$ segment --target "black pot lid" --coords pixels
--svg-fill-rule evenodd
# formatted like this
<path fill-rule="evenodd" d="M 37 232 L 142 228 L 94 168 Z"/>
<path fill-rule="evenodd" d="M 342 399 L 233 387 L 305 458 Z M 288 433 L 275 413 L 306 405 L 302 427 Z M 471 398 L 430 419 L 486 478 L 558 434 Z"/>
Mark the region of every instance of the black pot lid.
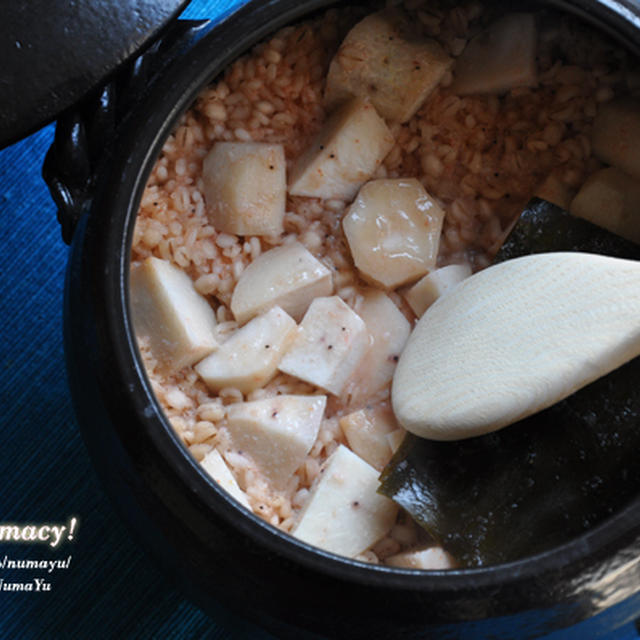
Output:
<path fill-rule="evenodd" d="M 120 65 L 150 43 L 186 4 L 189 0 L 28 0 L 3 3 L 0 27 L 0 149 L 16 141 L 51 121 L 95 87 Z"/>

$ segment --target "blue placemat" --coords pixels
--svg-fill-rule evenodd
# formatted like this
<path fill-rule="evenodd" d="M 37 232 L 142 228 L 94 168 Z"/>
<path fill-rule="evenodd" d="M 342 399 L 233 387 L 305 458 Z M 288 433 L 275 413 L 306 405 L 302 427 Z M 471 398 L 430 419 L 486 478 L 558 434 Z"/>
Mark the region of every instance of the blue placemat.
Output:
<path fill-rule="evenodd" d="M 213 617 L 207 617 L 178 592 L 140 548 L 135 545 L 115 515 L 96 478 L 79 435 L 66 384 L 62 343 L 62 296 L 68 249 L 61 239 L 55 209 L 40 175 L 44 155 L 54 136 L 52 125 L 0 153 L 0 264 L 1 290 L 0 390 L 2 406 L 0 421 L 0 525 L 11 523 L 42 525 L 49 523 L 69 527 L 72 516 L 78 518 L 72 541 L 63 540 L 53 549 L 47 541 L 37 544 L 0 542 L 0 639 L 45 638 L 213 638 L 217 639 L 248 638 L 267 640 L 271 636 L 221 608 Z M 244 1 L 194 0 L 183 15 L 189 18 L 220 18 Z M 620 622 L 615 610 L 560 636 L 567 638 L 590 638 Z M 639 637 L 634 627 L 629 623 L 610 637 L 623 640 Z M 24 529 L 23 535 L 53 535 L 52 530 Z M 31 584 L 31 591 L 6 590 L 12 584 Z M 38 568 L 15 568 L 20 562 L 38 561 Z"/>

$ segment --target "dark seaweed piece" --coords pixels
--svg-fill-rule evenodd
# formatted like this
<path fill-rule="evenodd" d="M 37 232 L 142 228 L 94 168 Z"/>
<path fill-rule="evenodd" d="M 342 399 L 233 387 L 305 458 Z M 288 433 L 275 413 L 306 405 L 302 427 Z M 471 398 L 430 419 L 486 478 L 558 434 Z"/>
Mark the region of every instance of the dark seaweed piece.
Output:
<path fill-rule="evenodd" d="M 476 438 L 453 442 L 435 442 L 409 435 L 383 472 L 380 492 L 396 501 L 464 566 L 478 566 L 511 561 L 554 547 L 593 527 L 640 494 L 640 465 L 637 460 L 640 449 L 640 357 L 548 409 L 497 432 Z M 530 201 L 496 257 L 496 262 L 531 254 L 554 251 L 580 251 L 640 260 L 639 246 L 571 214 L 548 202 L 537 198 Z"/>
<path fill-rule="evenodd" d="M 546 410 L 492 434 L 455 442 L 439 442 L 408 436 L 383 473 L 380 492 L 396 501 L 464 566 L 479 566 L 512 561 L 564 543 L 597 524 L 627 504 L 640 493 L 640 357 L 627 364 Z"/>
<path fill-rule="evenodd" d="M 622 258 L 640 260 L 640 246 L 587 221 L 572 215 L 559 207 L 539 198 L 534 198 L 529 202 L 495 258 L 494 262 L 500 262 L 509 259 L 532 254 L 555 251 L 578 251 L 612 256 Z"/>

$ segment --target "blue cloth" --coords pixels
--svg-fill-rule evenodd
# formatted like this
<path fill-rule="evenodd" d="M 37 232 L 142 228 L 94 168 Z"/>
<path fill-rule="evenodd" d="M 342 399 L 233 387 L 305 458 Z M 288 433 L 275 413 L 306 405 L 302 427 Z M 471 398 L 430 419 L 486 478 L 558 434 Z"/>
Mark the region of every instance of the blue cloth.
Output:
<path fill-rule="evenodd" d="M 40 174 L 45 152 L 54 137 L 51 125 L 0 153 L 0 264 L 1 292 L 0 389 L 2 410 L 0 432 L 0 523 L 67 523 L 72 516 L 78 516 L 79 526 L 72 541 L 56 547 L 0 542 L 0 578 L 8 583 L 41 577 L 53 585 L 49 592 L 0 592 L 0 639 L 75 638 L 209 638 L 213 639 L 252 638 L 268 640 L 271 636 L 221 608 L 211 619 L 187 601 L 130 538 L 124 526 L 116 517 L 97 480 L 80 437 L 67 390 L 62 344 L 62 302 L 64 273 L 68 251 L 62 241 L 54 207 Z M 184 18 L 220 17 L 242 4 L 242 0 L 194 0 L 184 13 Z M 70 567 L 51 571 L 1 568 L 5 557 L 12 560 L 37 559 L 65 560 L 71 555 Z M 635 629 L 629 624 L 610 637 L 618 639 L 638 638 Z M 600 636 L 581 627 L 561 637 L 582 638 Z M 590 629 L 607 629 L 616 617 L 600 618 Z"/>

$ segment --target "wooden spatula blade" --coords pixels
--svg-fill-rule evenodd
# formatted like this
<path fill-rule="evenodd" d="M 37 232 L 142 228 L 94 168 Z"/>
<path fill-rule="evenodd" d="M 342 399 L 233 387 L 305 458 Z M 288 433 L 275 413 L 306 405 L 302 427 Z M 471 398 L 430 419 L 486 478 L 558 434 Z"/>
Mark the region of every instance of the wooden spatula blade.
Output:
<path fill-rule="evenodd" d="M 477 436 L 497 430 L 550 406 L 640 354 L 640 262 L 584 253 L 573 252 L 540 254 L 507 261 L 476 274 L 436 302 L 418 322 L 399 361 L 393 381 L 392 398 L 394 411 L 401 425 L 416 435 L 436 440 L 455 440 Z"/>

